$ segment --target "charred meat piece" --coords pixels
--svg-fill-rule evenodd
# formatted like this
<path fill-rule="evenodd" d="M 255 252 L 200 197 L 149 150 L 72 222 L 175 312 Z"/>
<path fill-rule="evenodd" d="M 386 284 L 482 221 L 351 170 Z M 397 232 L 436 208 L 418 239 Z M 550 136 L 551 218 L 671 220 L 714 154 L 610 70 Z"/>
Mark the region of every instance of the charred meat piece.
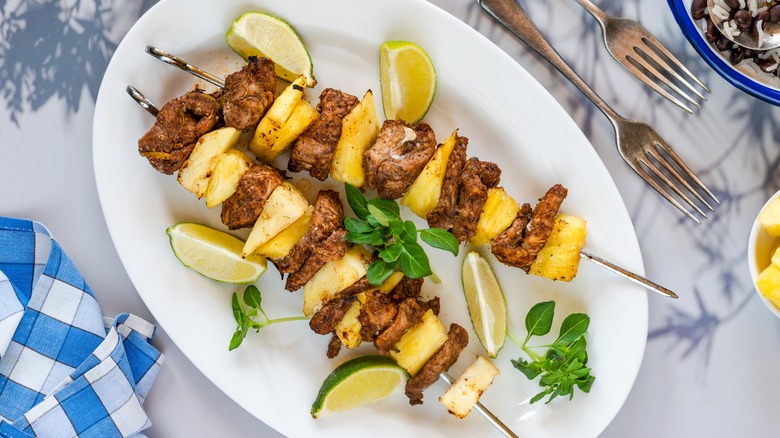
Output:
<path fill-rule="evenodd" d="M 340 296 L 329 301 L 313 315 L 309 323 L 311 329 L 316 333 L 322 335 L 333 332 L 338 324 L 343 318 L 353 303 L 357 298 L 354 296 Z"/>
<path fill-rule="evenodd" d="M 455 145 L 449 157 L 446 168 L 440 197 L 435 208 L 428 213 L 427 220 L 430 227 L 440 228 L 446 230 L 450 230 L 454 226 L 457 216 L 457 208 L 461 174 L 467 159 L 467 152 L 468 138 L 457 136 Z"/>
<path fill-rule="evenodd" d="M 291 172 L 309 171 L 311 176 L 322 181 L 328 177 L 335 151 L 336 146 L 341 135 L 342 127 L 342 120 L 359 102 L 357 97 L 328 87 L 321 93 L 318 108 L 320 115 L 296 141 L 292 148 L 288 168 Z"/>
<path fill-rule="evenodd" d="M 326 355 L 327 354 L 328 359 L 332 359 L 336 357 L 340 351 L 342 343 L 339 337 L 335 334 L 333 334 L 329 342 Z"/>
<path fill-rule="evenodd" d="M 545 245 L 553 228 L 555 219 L 561 204 L 567 194 L 567 189 L 560 184 L 556 184 L 548 190 L 530 214 L 529 213 L 530 206 L 526 203 L 511 226 L 492 241 L 491 250 L 498 260 L 505 264 L 523 269 L 528 272 L 538 253 Z"/>
<path fill-rule="evenodd" d="M 451 324 L 447 339 L 440 349 L 434 354 L 417 374 L 406 382 L 405 393 L 409 397 L 411 405 L 422 404 L 423 395 L 423 391 L 435 383 L 441 373 L 446 371 L 454 364 L 462 350 L 468 345 L 468 332 L 462 327 L 457 324 Z"/>
<path fill-rule="evenodd" d="M 231 230 L 253 226 L 263 209 L 266 202 L 273 192 L 283 181 L 283 175 L 271 165 L 263 163 L 258 163 L 250 167 L 241 177 L 233 195 L 223 202 L 221 214 L 222 222 Z"/>
<path fill-rule="evenodd" d="M 355 295 L 368 290 L 376 287 L 369 282 L 366 276 L 363 276 L 357 281 L 340 292 L 341 295 Z"/>
<path fill-rule="evenodd" d="M 369 187 L 377 190 L 380 197 L 388 199 L 395 199 L 401 197 L 417 177 L 433 155 L 436 145 L 435 134 L 428 124 L 422 123 L 411 126 L 402 120 L 387 120 L 383 124 L 374 145 L 364 152 L 364 166 L 366 173 L 366 182 Z"/>
<path fill-rule="evenodd" d="M 281 274 L 288 274 L 297 271 L 311 254 L 313 249 L 332 234 L 335 230 L 343 226 L 344 218 L 344 213 L 342 204 L 338 193 L 331 190 L 321 190 L 317 195 L 310 225 L 303 237 L 295 244 L 286 257 L 277 262 L 276 266 Z"/>
<path fill-rule="evenodd" d="M 249 62 L 240 70 L 229 75 L 225 79 L 225 85 L 223 93 L 223 112 L 226 125 L 239 130 L 251 130 L 257 127 L 260 120 L 273 103 L 276 86 L 276 75 L 273 61 L 263 58 L 250 57 Z"/>
<path fill-rule="evenodd" d="M 346 234 L 346 230 L 342 228 L 333 232 L 329 237 L 313 248 L 311 254 L 306 260 L 304 264 L 296 271 L 290 274 L 287 279 L 285 288 L 289 291 L 294 291 L 298 289 L 308 282 L 325 263 L 343 258 L 350 245 L 344 238 Z"/>
<path fill-rule="evenodd" d="M 399 303 L 408 298 L 416 298 L 420 295 L 424 279 L 422 278 L 414 279 L 404 276 L 398 284 L 393 289 L 390 293 L 392 300 Z"/>
<path fill-rule="evenodd" d="M 420 301 L 414 298 L 408 298 L 401 302 L 398 306 L 397 312 L 390 325 L 380 334 L 375 338 L 374 343 L 380 354 L 387 354 L 396 344 L 407 330 L 421 321 L 423 315 L 427 310 L 427 306 L 423 305 Z"/>
<path fill-rule="evenodd" d="M 500 168 L 494 163 L 483 161 L 473 157 L 466 162 L 461 177 L 458 204 L 458 217 L 452 229 L 453 235 L 461 242 L 465 241 L 474 236 L 476 232 L 476 226 L 483 207 L 487 199 L 487 191 L 498 184 L 501 172 Z"/>
<path fill-rule="evenodd" d="M 213 129 L 220 120 L 220 108 L 219 101 L 197 89 L 180 97 L 167 102 L 162 108 L 157 116 L 154 124 L 147 133 L 138 140 L 138 149 L 140 154 L 148 159 L 151 165 L 160 172 L 169 175 L 175 172 L 182 166 L 189 156 L 199 137 Z"/>
<path fill-rule="evenodd" d="M 398 303 L 393 301 L 390 295 L 375 291 L 366 293 L 366 299 L 361 309 L 358 319 L 361 324 L 361 337 L 363 341 L 373 342 L 379 334 L 383 332 L 392 322 L 397 312 Z"/>

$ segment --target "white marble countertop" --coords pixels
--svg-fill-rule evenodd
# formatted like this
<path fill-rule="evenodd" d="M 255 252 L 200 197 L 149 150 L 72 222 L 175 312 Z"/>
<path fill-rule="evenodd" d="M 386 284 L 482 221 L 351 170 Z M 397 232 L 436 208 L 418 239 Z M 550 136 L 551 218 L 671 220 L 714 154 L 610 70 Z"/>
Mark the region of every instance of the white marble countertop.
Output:
<path fill-rule="evenodd" d="M 551 67 L 489 19 L 472 0 L 430 0 L 487 36 L 526 68 L 564 106 L 592 142 L 616 182 L 634 222 L 644 258 L 647 276 L 681 294 L 679 301 L 650 297 L 648 344 L 641 370 L 625 405 L 602 436 L 611 437 L 704 436 L 776 436 L 780 421 L 776 412 L 780 386 L 775 364 L 780 363 L 780 323 L 755 295 L 748 273 L 746 259 L 747 237 L 754 217 L 766 198 L 780 187 L 777 169 L 780 110 L 732 88 L 701 61 L 678 30 L 665 1 L 599 0 L 594 2 L 612 14 L 638 19 L 711 86 L 713 93 L 701 112 L 690 117 L 650 92 L 612 60 L 602 46 L 598 26 L 573 0 L 524 1 L 530 14 L 560 52 L 601 95 L 625 116 L 650 122 L 687 160 L 717 193 L 723 203 L 711 219 L 698 226 L 678 214 L 641 182 L 616 154 L 611 124 Z M 0 100 L 5 108 L 0 117 L 0 214 L 39 220 L 51 230 L 86 278 L 108 316 L 127 311 L 154 321 L 127 276 L 114 249 L 99 204 L 92 167 L 91 136 L 95 96 L 113 49 L 137 18 L 155 2 L 148 0 L 99 1 L 87 0 L 78 3 L 3 1 L 0 27 Z M 151 437 L 198 436 L 279 436 L 273 430 L 243 410 L 206 379 L 160 329 L 154 343 L 168 358 L 145 405 L 154 425 L 146 433 Z"/>

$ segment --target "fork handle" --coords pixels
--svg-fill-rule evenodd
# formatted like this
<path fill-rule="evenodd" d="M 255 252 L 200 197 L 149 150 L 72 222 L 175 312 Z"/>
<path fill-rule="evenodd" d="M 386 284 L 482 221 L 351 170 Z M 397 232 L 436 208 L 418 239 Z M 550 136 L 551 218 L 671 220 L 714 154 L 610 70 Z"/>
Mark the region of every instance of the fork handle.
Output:
<path fill-rule="evenodd" d="M 588 0 L 576 0 L 579 4 L 589 12 L 599 23 L 604 30 L 606 24 L 610 17 L 590 1 Z"/>
<path fill-rule="evenodd" d="M 557 52 L 534 24 L 523 8 L 514 0 L 477 0 L 482 9 L 492 16 L 515 35 L 544 57 L 561 73 L 568 79 L 589 99 L 608 117 L 617 131 L 619 122 L 625 119 L 613 110 L 566 62 Z"/>

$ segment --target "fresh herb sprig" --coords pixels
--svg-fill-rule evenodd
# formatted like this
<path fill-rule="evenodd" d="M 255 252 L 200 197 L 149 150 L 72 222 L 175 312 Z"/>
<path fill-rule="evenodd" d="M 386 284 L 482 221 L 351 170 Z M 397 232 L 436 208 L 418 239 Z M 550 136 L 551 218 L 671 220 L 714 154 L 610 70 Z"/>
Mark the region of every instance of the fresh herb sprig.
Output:
<path fill-rule="evenodd" d="M 232 298 L 232 308 L 234 317 L 238 325 L 229 345 L 229 350 L 233 350 L 241 344 L 250 329 L 254 329 L 257 333 L 263 328 L 276 323 L 304 320 L 310 319 L 304 316 L 296 316 L 273 319 L 269 319 L 261 305 L 262 296 L 258 288 L 254 285 L 250 285 L 245 288 L 243 295 L 243 303 L 239 298 L 238 293 L 234 292 Z"/>
<path fill-rule="evenodd" d="M 459 249 L 459 242 L 450 232 L 437 228 L 417 229 L 413 221 L 401 219 L 399 205 L 393 200 L 378 198 L 369 200 L 355 187 L 347 183 L 345 185 L 347 200 L 357 218 L 349 217 L 345 218 L 345 226 L 348 232 L 345 237 L 347 241 L 358 244 L 370 245 L 379 250 L 379 258 L 370 264 L 367 274 L 368 281 L 373 285 L 379 285 L 394 272 L 398 269 L 410 278 L 420 278 L 432 275 L 428 257 L 421 245 L 417 241 L 417 236 L 432 247 L 448 251 L 457 256 Z"/>
<path fill-rule="evenodd" d="M 532 397 L 530 403 L 534 403 L 549 395 L 546 404 L 557 397 L 568 395 L 570 400 L 573 398 L 575 386 L 585 393 L 589 392 L 595 380 L 594 376 L 590 374 L 591 368 L 587 367 L 588 355 L 586 349 L 587 345 L 585 336 L 590 322 L 589 315 L 582 313 L 574 313 L 567 316 L 561 324 L 559 337 L 551 344 L 543 346 L 527 346 L 528 342 L 532 336 L 542 336 L 548 334 L 551 329 L 554 315 L 555 301 L 548 301 L 535 304 L 526 315 L 525 324 L 528 333 L 522 344 L 509 333 L 509 338 L 519 346 L 531 358 L 530 362 L 523 359 L 511 360 L 512 364 L 530 380 L 540 376 L 539 385 L 545 389 Z M 545 355 L 540 355 L 532 349 L 547 348 Z"/>

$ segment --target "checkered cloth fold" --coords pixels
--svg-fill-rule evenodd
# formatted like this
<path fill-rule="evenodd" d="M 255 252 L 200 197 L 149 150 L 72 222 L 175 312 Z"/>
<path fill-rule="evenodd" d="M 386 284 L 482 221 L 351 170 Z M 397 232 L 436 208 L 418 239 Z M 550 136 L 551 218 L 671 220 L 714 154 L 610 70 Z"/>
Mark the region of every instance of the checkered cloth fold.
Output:
<path fill-rule="evenodd" d="M 163 363 L 163 355 L 149 343 L 156 327 L 134 315 L 122 314 L 111 320 L 104 320 L 95 297 L 74 265 L 43 225 L 33 221 L 0 217 L 0 437 L 98 437 L 133 436 L 151 425 L 142 405 Z"/>

